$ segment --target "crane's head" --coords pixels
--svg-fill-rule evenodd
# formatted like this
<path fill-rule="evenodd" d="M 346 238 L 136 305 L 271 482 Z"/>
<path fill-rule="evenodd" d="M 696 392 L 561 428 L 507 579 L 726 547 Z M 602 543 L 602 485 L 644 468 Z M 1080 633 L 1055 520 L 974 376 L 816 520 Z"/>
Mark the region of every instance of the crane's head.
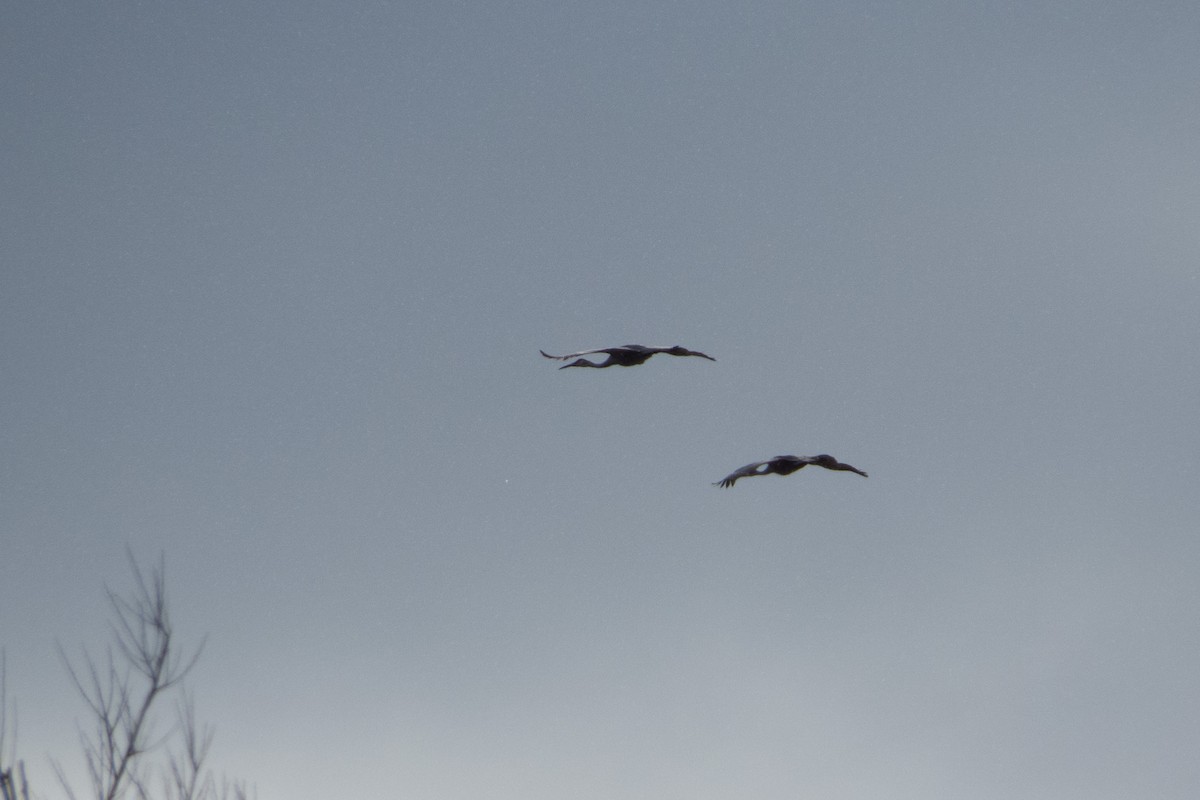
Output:
<path fill-rule="evenodd" d="M 681 346 L 676 345 L 668 349 L 665 353 L 675 356 L 695 356 L 704 358 L 715 361 L 716 359 L 701 352 L 689 350 Z"/>
<path fill-rule="evenodd" d="M 813 457 L 812 463 L 833 470 L 846 471 L 850 471 L 864 477 L 868 474 L 850 465 L 839 462 L 833 456 L 826 454 L 821 454 Z"/>

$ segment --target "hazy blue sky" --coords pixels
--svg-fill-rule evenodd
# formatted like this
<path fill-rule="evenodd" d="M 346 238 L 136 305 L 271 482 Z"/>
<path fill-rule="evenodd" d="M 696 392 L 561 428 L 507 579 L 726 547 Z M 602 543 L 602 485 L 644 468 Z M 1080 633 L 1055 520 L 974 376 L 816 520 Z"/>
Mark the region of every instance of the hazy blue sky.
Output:
<path fill-rule="evenodd" d="M 1200 779 L 1200 8 L 1193 2 L 432 2 L 6 3 L 0 17 L 0 633 L 31 779 L 50 795 L 49 753 L 77 768 L 79 706 L 54 649 L 104 641 L 103 586 L 127 587 L 126 546 L 146 561 L 164 554 L 180 636 L 210 639 L 193 681 L 200 715 L 218 726 L 212 763 L 275 798 L 930 800 L 1193 799 Z M 687 345 L 719 360 L 656 358 L 640 368 L 561 371 L 537 354 L 630 343 Z M 815 469 L 712 487 L 733 468 L 778 454 L 826 452 L 869 472 L 870 479 Z"/>

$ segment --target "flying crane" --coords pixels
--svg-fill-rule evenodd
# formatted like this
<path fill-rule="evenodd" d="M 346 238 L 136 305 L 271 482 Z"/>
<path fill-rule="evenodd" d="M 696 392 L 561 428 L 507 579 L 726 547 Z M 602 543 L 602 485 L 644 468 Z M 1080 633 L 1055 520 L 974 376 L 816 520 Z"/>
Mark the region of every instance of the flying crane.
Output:
<path fill-rule="evenodd" d="M 681 346 L 665 347 L 651 347 L 639 345 L 626 345 L 624 346 L 586 350 L 559 356 L 549 354 L 544 351 L 539 351 L 547 359 L 561 360 L 578 359 L 559 368 L 580 367 L 605 368 L 613 366 L 633 366 L 640 365 L 656 354 L 664 354 L 683 357 L 694 356 L 714 361 L 717 359 L 700 352 L 689 350 Z M 607 354 L 607 359 L 598 363 L 580 357 L 593 354 Z"/>
<path fill-rule="evenodd" d="M 811 465 L 837 471 L 850 471 L 867 478 L 866 473 L 827 454 L 821 454 L 813 457 L 788 455 L 778 456 L 770 460 L 749 464 L 738 469 L 722 480 L 712 485 L 724 488 L 732 487 L 739 478 L 773 474 L 785 476 Z"/>

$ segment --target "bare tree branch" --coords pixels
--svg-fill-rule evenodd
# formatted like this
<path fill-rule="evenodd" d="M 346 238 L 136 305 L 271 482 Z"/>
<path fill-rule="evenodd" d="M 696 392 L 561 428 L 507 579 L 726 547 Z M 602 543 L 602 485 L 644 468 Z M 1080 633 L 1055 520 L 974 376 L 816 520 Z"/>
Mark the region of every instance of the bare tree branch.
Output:
<path fill-rule="evenodd" d="M 112 640 L 101 659 L 84 648 L 78 661 L 71 658 L 60 643 L 56 649 L 76 692 L 84 702 L 89 722 L 78 729 L 91 795 L 96 800 L 153 800 L 153 790 L 161 786 L 165 800 L 248 800 L 251 796 L 244 782 L 222 778 L 219 785 L 207 763 L 214 734 L 213 727 L 198 723 L 193 699 L 182 685 L 203 651 L 205 639 L 191 652 L 181 647 L 175 637 L 168 610 L 164 559 L 145 571 L 127 549 L 135 586 L 127 596 L 104 587 L 111 614 L 109 625 Z M 31 800 L 23 762 L 16 761 L 16 715 L 9 716 L 4 655 L 0 649 L 0 800 Z M 175 722 L 158 736 L 154 729 L 165 694 L 175 692 Z M 76 800 L 75 791 L 57 759 L 50 763 L 66 798 Z M 164 759 L 146 759 L 154 750 L 165 753 Z"/>
<path fill-rule="evenodd" d="M 28 786 L 25 777 L 24 762 L 17 759 L 16 748 L 18 729 L 16 707 L 14 702 L 11 724 L 9 718 L 9 703 L 7 695 L 7 677 L 6 654 L 0 647 L 0 799 L 5 800 L 29 800 Z M 14 778 L 14 764 L 17 774 Z"/>
<path fill-rule="evenodd" d="M 137 798 L 148 798 L 148 776 L 141 757 L 162 745 L 167 737 L 155 738 L 152 712 L 161 696 L 181 683 L 195 665 L 203 649 L 203 642 L 190 654 L 182 652 L 176 642 L 169 615 L 165 582 L 165 564 L 162 559 L 147 573 L 128 552 L 135 586 L 127 597 L 105 588 L 113 618 L 110 623 L 116 654 L 109 648 L 103 663 L 84 650 L 81 668 L 73 664 L 60 645 L 59 651 L 75 689 L 87 706 L 94 726 L 91 734 L 80 733 L 93 794 L 99 800 L 117 800 L 131 791 Z M 69 794 L 61 769 L 55 769 Z"/>

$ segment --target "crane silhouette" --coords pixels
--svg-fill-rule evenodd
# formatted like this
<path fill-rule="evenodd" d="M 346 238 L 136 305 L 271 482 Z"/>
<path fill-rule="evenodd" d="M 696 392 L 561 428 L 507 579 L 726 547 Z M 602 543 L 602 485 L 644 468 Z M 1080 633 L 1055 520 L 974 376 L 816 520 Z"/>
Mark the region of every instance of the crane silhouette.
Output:
<path fill-rule="evenodd" d="M 665 347 L 650 347 L 639 345 L 627 345 L 618 347 L 603 348 L 581 351 L 560 356 L 551 355 L 543 351 L 539 351 L 545 358 L 557 360 L 568 360 L 574 358 L 578 360 L 558 368 L 579 367 L 605 368 L 613 366 L 634 366 L 643 364 L 651 357 L 660 353 L 675 356 L 695 356 L 714 361 L 717 359 L 700 352 L 689 350 L 681 346 Z M 580 357 L 582 356 L 602 353 L 608 356 L 606 360 L 598 363 Z"/>
<path fill-rule="evenodd" d="M 771 460 L 753 463 L 740 468 L 713 485 L 728 488 L 733 486 L 739 478 L 771 474 L 788 475 L 810 465 L 817 466 L 836 471 L 850 471 L 867 478 L 867 473 L 839 461 L 829 454 L 821 454 L 816 456 L 804 457 L 791 455 L 777 456 Z"/>

